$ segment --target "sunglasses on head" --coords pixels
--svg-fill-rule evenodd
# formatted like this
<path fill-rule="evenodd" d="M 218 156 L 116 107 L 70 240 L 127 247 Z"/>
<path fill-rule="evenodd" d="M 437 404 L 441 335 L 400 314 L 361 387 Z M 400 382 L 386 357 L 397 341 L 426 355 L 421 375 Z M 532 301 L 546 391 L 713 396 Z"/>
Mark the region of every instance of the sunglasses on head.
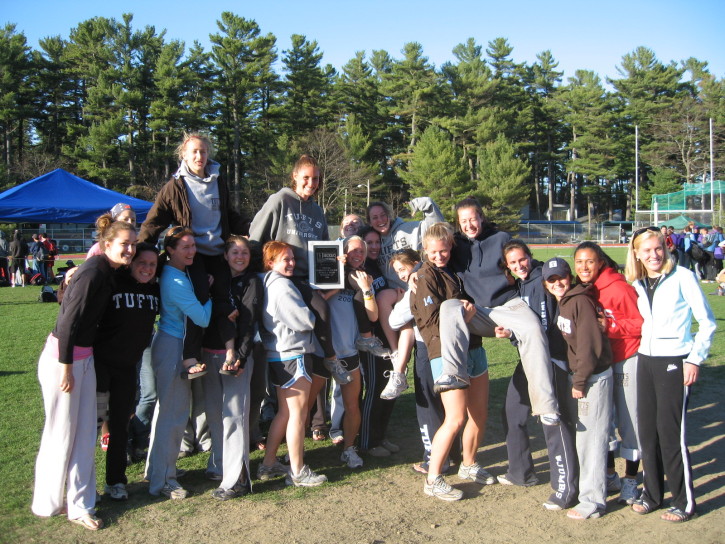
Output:
<path fill-rule="evenodd" d="M 644 233 L 648 231 L 657 232 L 655 233 L 660 233 L 660 229 L 654 226 L 650 226 L 639 229 L 633 233 L 632 238 L 631 237 L 632 242 L 639 236 Z"/>
<path fill-rule="evenodd" d="M 178 236 L 183 232 L 188 231 L 187 227 L 183 226 L 176 226 L 172 228 L 167 232 L 166 236 L 174 237 Z"/>

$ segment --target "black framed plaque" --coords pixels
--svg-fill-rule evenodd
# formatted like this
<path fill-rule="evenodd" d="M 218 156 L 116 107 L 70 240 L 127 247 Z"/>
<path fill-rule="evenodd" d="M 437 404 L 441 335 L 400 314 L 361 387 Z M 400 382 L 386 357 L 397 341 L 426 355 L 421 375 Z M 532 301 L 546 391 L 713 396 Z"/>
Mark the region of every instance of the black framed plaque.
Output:
<path fill-rule="evenodd" d="M 339 259 L 343 252 L 343 241 L 308 241 L 308 255 L 309 281 L 311 286 L 320 289 L 338 289 L 344 287 L 344 266 L 342 260 Z"/>

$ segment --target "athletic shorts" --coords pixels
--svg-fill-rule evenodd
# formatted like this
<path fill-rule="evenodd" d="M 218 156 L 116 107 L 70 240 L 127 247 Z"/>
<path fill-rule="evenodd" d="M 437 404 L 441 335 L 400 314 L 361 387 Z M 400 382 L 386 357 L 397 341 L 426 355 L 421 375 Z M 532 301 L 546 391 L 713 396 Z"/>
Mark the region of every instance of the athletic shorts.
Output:
<path fill-rule="evenodd" d="M 312 381 L 310 374 L 312 366 L 310 356 L 301 355 L 295 358 L 283 361 L 268 361 L 269 369 L 270 383 L 275 386 L 285 389 L 289 388 L 294 385 L 298 379 L 303 378 Z"/>
<path fill-rule="evenodd" d="M 338 359 L 340 363 L 349 373 L 359 368 L 360 364 L 359 359 L 359 353 L 351 356 Z"/>
<path fill-rule="evenodd" d="M 483 347 L 478 347 L 468 351 L 467 364 L 468 377 L 475 378 L 481 376 L 488 371 L 488 365 L 486 352 Z M 430 360 L 431 370 L 434 381 L 438 380 L 442 375 L 443 365 L 442 357 L 438 357 Z"/>
<path fill-rule="evenodd" d="M 314 354 L 310 355 L 312 363 L 312 374 L 313 374 L 324 379 L 330 379 L 331 375 L 330 371 L 325 367 L 323 362 L 324 358 Z"/>

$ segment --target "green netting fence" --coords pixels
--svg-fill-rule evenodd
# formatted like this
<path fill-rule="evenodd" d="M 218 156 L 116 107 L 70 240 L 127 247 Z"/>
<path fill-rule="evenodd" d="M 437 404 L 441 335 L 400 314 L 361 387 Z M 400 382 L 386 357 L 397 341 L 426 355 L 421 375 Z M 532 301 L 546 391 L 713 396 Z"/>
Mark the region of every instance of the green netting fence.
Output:
<path fill-rule="evenodd" d="M 713 182 L 697 183 L 684 183 L 682 191 L 659 195 L 653 195 L 652 200 L 652 210 L 657 209 L 660 213 L 709 210 L 720 208 L 721 195 L 725 193 L 725 182 L 717 180 Z M 715 198 L 714 206 L 712 205 L 711 200 L 713 193 Z"/>

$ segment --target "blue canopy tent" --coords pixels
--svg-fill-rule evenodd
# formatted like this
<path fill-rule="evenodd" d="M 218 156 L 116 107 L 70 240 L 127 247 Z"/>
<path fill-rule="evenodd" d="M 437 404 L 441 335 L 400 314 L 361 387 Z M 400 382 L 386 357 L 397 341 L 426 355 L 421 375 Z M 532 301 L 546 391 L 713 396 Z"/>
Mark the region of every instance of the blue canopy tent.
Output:
<path fill-rule="evenodd" d="M 117 203 L 121 202 L 129 204 L 137 214 L 137 220 L 139 224 L 144 220 L 153 203 L 107 189 L 69 173 L 62 169 L 57 169 L 6 191 L 0 194 L 0 221 L 18 223 L 94 223 L 97 217 L 108 211 Z"/>

